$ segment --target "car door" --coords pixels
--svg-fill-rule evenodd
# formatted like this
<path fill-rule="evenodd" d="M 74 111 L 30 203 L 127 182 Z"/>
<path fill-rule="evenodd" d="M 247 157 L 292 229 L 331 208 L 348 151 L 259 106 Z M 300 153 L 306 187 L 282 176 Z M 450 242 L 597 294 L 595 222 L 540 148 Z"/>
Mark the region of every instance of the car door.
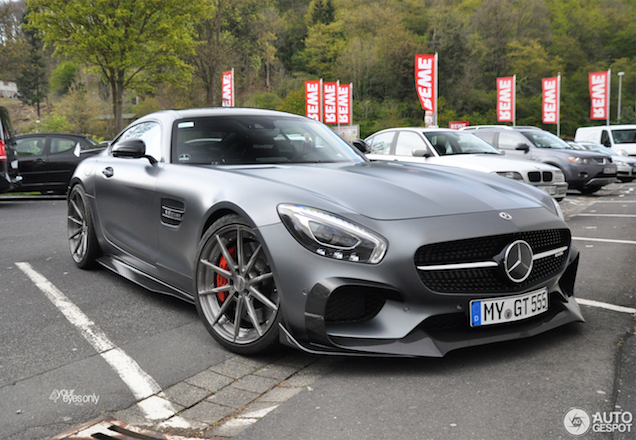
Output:
<path fill-rule="evenodd" d="M 18 157 L 19 170 L 22 177 L 22 190 L 37 190 L 43 185 L 47 178 L 46 161 L 46 155 L 45 150 L 47 138 L 46 135 L 34 135 L 16 139 L 15 150 Z"/>
<path fill-rule="evenodd" d="M 111 146 L 129 139 L 140 139 L 145 142 L 147 154 L 151 155 L 159 162 L 153 163 L 147 158 L 115 158 L 110 153 L 98 162 L 96 173 L 100 175 L 95 181 L 95 198 L 101 227 L 105 237 L 112 243 L 126 253 L 151 265 L 155 264 L 158 245 L 157 230 L 160 209 L 155 192 L 157 179 L 163 167 L 160 150 L 161 134 L 161 125 L 153 120 L 129 127 Z"/>
<path fill-rule="evenodd" d="M 534 159 L 533 154 L 533 148 L 530 141 L 521 134 L 513 131 L 500 131 L 499 134 L 497 144 L 498 149 L 505 153 L 506 157 L 514 157 L 522 159 Z M 516 149 L 521 145 L 529 146 L 527 150 Z"/>
<path fill-rule="evenodd" d="M 47 180 L 46 184 L 49 189 L 56 189 L 65 190 L 71 176 L 79 161 L 80 144 L 79 140 L 69 137 L 51 135 L 48 145 L 48 149 L 46 158 Z"/>

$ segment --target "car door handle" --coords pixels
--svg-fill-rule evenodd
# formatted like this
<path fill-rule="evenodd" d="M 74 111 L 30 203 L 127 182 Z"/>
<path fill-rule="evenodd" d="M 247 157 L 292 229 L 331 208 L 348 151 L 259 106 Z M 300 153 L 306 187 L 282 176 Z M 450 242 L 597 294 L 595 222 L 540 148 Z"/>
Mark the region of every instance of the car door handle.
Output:
<path fill-rule="evenodd" d="M 106 167 L 102 172 L 105 177 L 109 178 L 113 176 L 114 175 L 114 171 L 112 167 Z"/>

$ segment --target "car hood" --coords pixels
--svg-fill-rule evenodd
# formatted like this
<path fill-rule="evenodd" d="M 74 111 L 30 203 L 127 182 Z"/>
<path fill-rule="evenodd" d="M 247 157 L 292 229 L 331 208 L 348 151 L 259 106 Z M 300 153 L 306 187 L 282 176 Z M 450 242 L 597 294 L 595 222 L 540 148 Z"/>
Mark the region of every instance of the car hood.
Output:
<path fill-rule="evenodd" d="M 428 163 L 466 168 L 486 172 L 524 171 L 550 170 L 554 171 L 555 167 L 526 160 L 515 159 L 493 154 L 459 154 L 457 155 L 449 155 L 437 157 L 431 157 L 427 159 Z"/>
<path fill-rule="evenodd" d="M 232 171 L 265 180 L 272 184 L 283 185 L 285 190 L 276 192 L 282 196 L 280 202 L 307 204 L 313 203 L 315 208 L 336 209 L 325 206 L 325 202 L 376 220 L 390 220 L 442 216 L 493 211 L 528 209 L 550 206 L 549 196 L 527 185 L 518 183 L 513 180 L 476 171 L 440 166 L 399 163 L 372 162 L 352 165 L 281 165 L 258 167 L 238 167 Z"/>

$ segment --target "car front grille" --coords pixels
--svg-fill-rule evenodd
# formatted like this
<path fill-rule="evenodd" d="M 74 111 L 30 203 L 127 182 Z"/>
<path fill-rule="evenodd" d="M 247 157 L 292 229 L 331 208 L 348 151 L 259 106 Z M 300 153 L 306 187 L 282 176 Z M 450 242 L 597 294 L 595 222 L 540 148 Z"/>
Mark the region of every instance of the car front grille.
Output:
<path fill-rule="evenodd" d="M 415 255 L 415 264 L 422 282 L 432 291 L 443 293 L 493 293 L 521 291 L 528 286 L 549 278 L 563 269 L 566 260 L 571 239 L 570 231 L 565 228 L 485 237 L 427 245 L 418 249 Z M 547 254 L 547 256 L 535 259 L 530 275 L 521 283 L 512 282 L 505 274 L 501 264 L 506 247 L 519 239 L 529 243 L 534 255 Z M 456 267 L 481 262 L 498 263 L 489 267 Z"/>
<path fill-rule="evenodd" d="M 553 173 L 549 171 L 533 171 L 528 173 L 528 178 L 531 183 L 542 183 L 540 182 L 548 183 L 552 182 L 553 178 Z"/>

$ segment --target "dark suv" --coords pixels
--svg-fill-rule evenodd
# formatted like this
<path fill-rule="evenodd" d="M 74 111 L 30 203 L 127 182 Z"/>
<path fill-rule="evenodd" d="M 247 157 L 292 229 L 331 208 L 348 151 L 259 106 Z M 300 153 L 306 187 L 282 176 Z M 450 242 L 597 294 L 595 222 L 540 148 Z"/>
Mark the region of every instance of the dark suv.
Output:
<path fill-rule="evenodd" d="M 20 186 L 21 177 L 18 170 L 18 163 L 14 148 L 15 143 L 13 130 L 11 124 L 8 111 L 5 107 L 0 107 L 0 193 L 8 192 L 17 188 Z"/>
<path fill-rule="evenodd" d="M 611 183 L 617 182 L 617 168 L 609 155 L 587 151 L 575 150 L 560 138 L 547 131 L 534 127 L 484 126 L 474 126 L 463 129 L 471 132 L 505 153 L 507 157 L 527 159 L 552 165 L 560 168 L 563 172 L 570 189 L 575 189 L 585 194 L 596 192 L 602 187 Z"/>

